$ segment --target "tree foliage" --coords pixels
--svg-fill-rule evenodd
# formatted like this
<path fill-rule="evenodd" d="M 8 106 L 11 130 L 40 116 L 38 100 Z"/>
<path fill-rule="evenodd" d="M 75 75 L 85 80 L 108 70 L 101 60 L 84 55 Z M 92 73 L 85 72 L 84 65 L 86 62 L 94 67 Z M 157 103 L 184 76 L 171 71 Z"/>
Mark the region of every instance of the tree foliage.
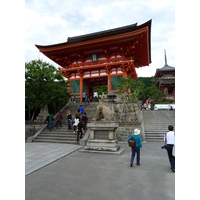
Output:
<path fill-rule="evenodd" d="M 60 102 L 66 101 L 69 97 L 69 93 L 67 91 L 67 82 L 64 78 L 62 74 L 52 65 L 46 62 L 44 62 L 40 60 L 33 60 L 25 64 L 25 86 L 26 106 L 27 108 L 33 110 L 40 108 L 44 105 L 54 104 L 54 105 Z"/>

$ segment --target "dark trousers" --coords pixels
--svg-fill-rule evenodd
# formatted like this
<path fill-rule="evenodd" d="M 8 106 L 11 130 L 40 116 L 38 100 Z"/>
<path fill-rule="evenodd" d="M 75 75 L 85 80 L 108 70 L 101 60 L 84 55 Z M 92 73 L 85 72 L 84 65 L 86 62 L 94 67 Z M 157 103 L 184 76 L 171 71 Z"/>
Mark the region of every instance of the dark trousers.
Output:
<path fill-rule="evenodd" d="M 81 132 L 80 138 L 81 140 L 82 136 L 82 131 L 78 130 L 77 137 L 77 143 L 79 140 L 79 135 Z"/>
<path fill-rule="evenodd" d="M 74 125 L 74 131 L 76 131 L 77 126 Z"/>
<path fill-rule="evenodd" d="M 55 127 L 57 128 L 57 125 L 60 124 L 59 126 L 61 127 L 61 120 L 57 120 L 56 123 Z"/>
<path fill-rule="evenodd" d="M 135 151 L 137 154 L 137 165 L 141 164 L 140 163 L 140 147 L 132 148 L 131 146 L 132 152 L 131 159 L 131 163 L 135 162 L 134 161 L 135 155 Z"/>
<path fill-rule="evenodd" d="M 68 130 L 71 130 L 71 119 L 67 119 L 68 125 Z"/>
<path fill-rule="evenodd" d="M 175 169 L 175 158 L 172 154 L 172 150 L 174 145 L 170 144 L 167 144 L 167 151 L 169 160 L 171 167 L 171 168 Z"/>

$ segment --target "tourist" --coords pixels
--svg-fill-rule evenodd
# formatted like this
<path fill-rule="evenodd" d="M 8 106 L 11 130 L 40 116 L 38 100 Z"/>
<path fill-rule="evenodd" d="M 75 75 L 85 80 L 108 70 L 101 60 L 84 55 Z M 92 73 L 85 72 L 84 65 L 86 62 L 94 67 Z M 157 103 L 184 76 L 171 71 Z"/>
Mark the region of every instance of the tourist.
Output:
<path fill-rule="evenodd" d="M 83 93 L 83 97 L 82 102 L 86 102 L 85 101 L 86 94 L 84 90 Z"/>
<path fill-rule="evenodd" d="M 165 134 L 164 139 L 166 146 L 169 160 L 171 168 L 172 171 L 175 172 L 175 156 L 172 154 L 174 145 L 175 145 L 175 132 L 172 130 L 174 129 L 172 125 L 170 125 L 169 124 L 168 129 L 170 131 Z"/>
<path fill-rule="evenodd" d="M 97 101 L 98 94 L 96 90 L 94 93 L 94 102 L 98 102 Z"/>
<path fill-rule="evenodd" d="M 74 103 L 76 103 L 76 99 L 74 95 L 73 102 Z"/>
<path fill-rule="evenodd" d="M 79 134 L 80 134 L 80 139 L 82 138 L 82 135 L 83 135 L 83 120 L 81 119 L 78 125 L 77 142 L 79 142 Z M 81 133 L 81 134 L 80 133 Z"/>
<path fill-rule="evenodd" d="M 47 125 L 47 129 L 49 129 L 49 116 L 51 115 L 48 115 L 45 121 L 45 122 Z"/>
<path fill-rule="evenodd" d="M 88 118 L 86 114 L 86 112 L 84 112 L 84 114 L 82 118 L 83 122 L 83 128 L 85 131 L 85 129 L 87 125 Z"/>
<path fill-rule="evenodd" d="M 80 121 L 81 114 L 80 109 L 78 109 L 76 113 L 76 114 L 78 117 Z"/>
<path fill-rule="evenodd" d="M 89 98 L 87 94 L 85 97 L 85 107 L 87 105 L 88 99 Z M 88 103 L 88 105 L 89 105 L 89 104 Z"/>
<path fill-rule="evenodd" d="M 88 93 L 87 95 L 87 102 L 89 106 L 90 99 Z"/>
<path fill-rule="evenodd" d="M 82 105 L 80 105 L 79 109 L 81 113 L 80 119 L 81 119 L 84 113 L 84 107 L 83 109 Z"/>
<path fill-rule="evenodd" d="M 75 132 L 77 129 L 77 127 L 79 123 L 79 118 L 77 114 L 74 120 L 74 124 L 73 122 L 74 129 L 73 134 L 75 134 Z"/>
<path fill-rule="evenodd" d="M 50 132 L 52 130 L 53 126 L 53 121 L 54 119 L 53 114 L 50 114 L 49 119 L 49 126 Z"/>
<path fill-rule="evenodd" d="M 90 94 L 89 99 L 92 104 L 92 94 Z"/>
<path fill-rule="evenodd" d="M 59 127 L 60 129 L 61 125 L 61 120 L 63 120 L 63 118 L 61 112 L 60 110 L 56 117 L 56 124 L 54 128 L 55 130 L 57 128 L 58 122 L 60 124 Z"/>
<path fill-rule="evenodd" d="M 137 154 L 137 165 L 140 165 L 140 148 L 141 146 L 141 151 L 143 150 L 142 148 L 142 144 L 141 139 L 139 135 L 140 134 L 140 130 L 136 129 L 134 130 L 134 134 L 133 134 L 128 138 L 128 142 L 129 144 L 129 140 L 132 138 L 136 139 L 135 140 L 136 146 L 135 148 L 131 147 L 132 151 L 131 159 L 130 164 L 131 167 L 133 167 L 134 158 L 135 156 L 135 151 Z"/>
<path fill-rule="evenodd" d="M 72 116 L 70 112 L 70 110 L 68 110 L 67 114 L 67 118 L 66 122 L 68 123 L 68 130 L 72 130 L 71 127 Z"/>

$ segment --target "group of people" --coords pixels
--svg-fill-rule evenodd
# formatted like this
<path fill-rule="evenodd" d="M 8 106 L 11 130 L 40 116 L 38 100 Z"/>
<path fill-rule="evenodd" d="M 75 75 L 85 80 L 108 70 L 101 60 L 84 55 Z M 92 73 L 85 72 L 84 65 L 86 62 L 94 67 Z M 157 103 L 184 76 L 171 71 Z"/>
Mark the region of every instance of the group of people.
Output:
<path fill-rule="evenodd" d="M 75 117 L 76 118 L 72 119 L 72 114 L 71 116 L 70 110 L 68 110 L 67 115 L 68 130 L 72 130 L 74 135 L 77 131 L 77 142 L 79 142 L 79 138 L 80 140 L 82 138 L 85 131 L 87 125 L 88 119 L 86 112 L 85 112 L 83 107 L 82 106 L 81 104 L 75 115 Z M 73 130 L 72 128 L 73 125 Z M 80 136 L 80 138 L 78 137 Z"/>
<path fill-rule="evenodd" d="M 167 151 L 168 156 L 170 164 L 170 167 L 173 172 L 175 172 L 175 134 L 174 129 L 172 125 L 169 125 L 168 128 L 169 131 L 165 134 L 164 139 L 165 143 L 165 147 Z M 132 152 L 131 157 L 130 163 L 130 167 L 133 167 L 134 157 L 135 159 L 135 154 L 137 154 L 137 158 L 136 161 L 137 165 L 140 165 L 140 151 L 142 151 L 143 150 L 142 145 L 141 139 L 139 135 L 141 130 L 135 129 L 133 134 L 128 138 L 128 144 L 130 139 L 131 140 L 133 137 L 135 141 L 135 147 L 131 147 Z"/>
<path fill-rule="evenodd" d="M 88 103 L 88 106 L 91 101 L 92 103 L 92 97 L 91 93 L 89 97 L 88 93 L 87 95 L 85 91 L 83 91 L 83 95 L 82 102 L 85 103 L 85 107 Z M 98 100 L 98 94 L 96 90 L 94 93 L 94 102 L 97 102 Z M 75 95 L 72 100 L 74 104 L 75 102 L 76 104 L 76 100 Z"/>
<path fill-rule="evenodd" d="M 68 130 L 72 130 L 74 135 L 77 131 L 77 142 L 82 138 L 87 126 L 88 118 L 86 113 L 82 105 L 81 104 L 75 115 L 75 117 L 76 118 L 72 119 L 72 115 L 70 111 L 71 110 L 68 110 L 66 118 L 66 121 L 68 125 Z M 46 119 L 45 123 L 47 124 L 47 128 L 51 130 L 50 131 L 53 129 L 53 125 L 54 119 L 53 114 L 50 114 Z M 59 128 L 61 127 L 63 118 L 61 111 L 60 110 L 56 117 L 56 122 L 54 128 L 55 129 L 56 129 L 58 125 L 58 129 Z M 72 128 L 73 125 L 73 130 Z"/>
<path fill-rule="evenodd" d="M 50 129 L 50 132 L 53 128 L 54 117 L 53 114 L 51 114 L 48 116 L 47 117 L 45 121 L 46 125 L 47 123 L 47 128 Z M 56 117 L 56 123 L 54 127 L 55 130 L 59 124 L 59 128 L 63 126 L 61 126 L 63 118 L 61 111 L 60 110 Z"/>
<path fill-rule="evenodd" d="M 141 110 L 151 110 L 151 105 L 150 100 L 146 100 L 142 102 L 144 103 L 141 104 Z"/>

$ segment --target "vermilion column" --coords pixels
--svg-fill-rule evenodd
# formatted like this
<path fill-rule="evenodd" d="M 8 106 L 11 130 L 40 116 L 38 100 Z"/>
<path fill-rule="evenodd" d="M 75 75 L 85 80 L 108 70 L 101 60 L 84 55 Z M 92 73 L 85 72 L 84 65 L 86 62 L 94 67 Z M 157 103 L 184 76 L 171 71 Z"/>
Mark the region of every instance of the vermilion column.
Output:
<path fill-rule="evenodd" d="M 70 78 L 68 78 L 67 90 L 69 94 L 70 92 L 70 81 L 71 83 Z"/>
<path fill-rule="evenodd" d="M 109 72 L 108 75 L 108 94 L 111 90 L 111 76 Z"/>
<path fill-rule="evenodd" d="M 83 76 L 80 76 L 80 104 L 82 102 L 83 94 Z"/>

